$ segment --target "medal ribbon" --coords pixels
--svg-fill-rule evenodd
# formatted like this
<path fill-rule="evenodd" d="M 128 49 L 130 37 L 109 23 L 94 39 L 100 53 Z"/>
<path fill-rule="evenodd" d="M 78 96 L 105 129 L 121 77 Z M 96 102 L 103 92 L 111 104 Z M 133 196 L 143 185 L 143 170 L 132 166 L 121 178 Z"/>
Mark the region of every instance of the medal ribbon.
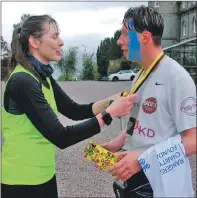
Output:
<path fill-rule="evenodd" d="M 143 67 L 141 69 L 138 74 L 133 87 L 131 91 L 130 90 L 129 95 L 136 93 L 138 89 L 139 89 L 149 76 L 156 67 L 158 64 L 162 59 L 165 55 L 162 51 L 155 59 L 148 69 L 147 70 L 143 76 L 140 80 L 138 80 L 144 70 Z"/>

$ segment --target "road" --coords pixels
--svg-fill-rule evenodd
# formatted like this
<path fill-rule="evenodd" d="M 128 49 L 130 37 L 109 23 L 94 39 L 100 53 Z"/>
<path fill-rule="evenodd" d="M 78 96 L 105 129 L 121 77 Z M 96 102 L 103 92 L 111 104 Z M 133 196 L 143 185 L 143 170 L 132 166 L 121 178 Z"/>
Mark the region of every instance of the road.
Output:
<path fill-rule="evenodd" d="M 67 197 L 115 197 L 112 189 L 113 178 L 108 174 L 95 169 L 93 165 L 85 160 L 83 157 L 84 149 L 88 141 L 86 140 L 64 150 L 57 149 L 56 160 L 57 158 L 57 173 L 58 193 L 60 198 Z M 129 91 L 132 82 L 90 82 L 83 81 L 85 82 L 64 82 L 59 84 L 63 89 L 71 98 L 77 102 L 82 103 L 87 103 L 101 99 L 105 98 L 113 94 L 123 91 Z M 97 143 L 101 143 L 109 140 L 117 136 L 120 131 L 120 124 L 118 119 L 115 119 L 110 127 L 106 128 L 99 134 L 90 139 L 94 140 Z M 194 189 L 196 189 L 196 157 L 192 156 L 190 159 L 192 169 L 193 183 Z M 68 119 L 60 115 L 60 120 L 64 126 L 79 123 Z"/>

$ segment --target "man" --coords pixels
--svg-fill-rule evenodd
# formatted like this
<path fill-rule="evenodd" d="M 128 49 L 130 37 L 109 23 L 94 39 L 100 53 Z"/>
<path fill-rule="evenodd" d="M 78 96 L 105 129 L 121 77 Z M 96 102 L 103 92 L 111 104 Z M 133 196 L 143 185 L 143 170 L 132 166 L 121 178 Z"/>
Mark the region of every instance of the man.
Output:
<path fill-rule="evenodd" d="M 153 197 L 153 190 L 139 162 L 139 157 L 150 148 L 173 137 L 175 137 L 181 134 L 181 138 L 185 151 L 186 157 L 196 154 L 196 87 L 192 79 L 186 70 L 178 63 L 163 53 L 161 42 L 164 26 L 162 16 L 151 8 L 143 6 L 135 8 L 130 8 L 125 14 L 122 27 L 122 34 L 117 42 L 124 52 L 127 60 L 138 61 L 142 66 L 142 70 L 134 80 L 132 86 L 131 93 L 138 92 L 139 96 L 136 100 L 134 106 L 131 111 L 129 120 L 126 128 L 121 132 L 119 136 L 109 142 L 103 144 L 104 147 L 120 156 L 121 160 L 115 166 L 110 169 L 110 173 L 118 180 L 124 181 L 123 183 L 116 181 L 114 184 L 114 190 L 117 197 Z M 121 188 L 126 189 L 122 196 Z"/>

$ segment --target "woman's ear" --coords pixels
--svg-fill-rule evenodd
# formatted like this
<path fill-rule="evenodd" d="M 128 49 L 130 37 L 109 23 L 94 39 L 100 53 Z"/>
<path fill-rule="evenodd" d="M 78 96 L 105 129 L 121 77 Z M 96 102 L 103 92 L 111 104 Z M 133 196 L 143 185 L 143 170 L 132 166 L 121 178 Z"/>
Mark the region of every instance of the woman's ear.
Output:
<path fill-rule="evenodd" d="M 34 38 L 36 37 L 30 36 L 29 39 L 29 44 L 31 48 L 38 49 L 40 44 L 40 43 L 39 39 Z"/>

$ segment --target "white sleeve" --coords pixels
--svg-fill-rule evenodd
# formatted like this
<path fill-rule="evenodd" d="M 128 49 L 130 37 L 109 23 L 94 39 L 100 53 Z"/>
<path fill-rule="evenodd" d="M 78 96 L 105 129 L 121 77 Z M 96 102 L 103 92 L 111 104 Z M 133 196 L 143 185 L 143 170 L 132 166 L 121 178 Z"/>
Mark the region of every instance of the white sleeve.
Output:
<path fill-rule="evenodd" d="M 177 73 L 178 74 L 170 79 L 172 79 L 169 84 L 168 91 L 167 89 L 168 95 L 168 102 L 171 115 L 177 129 L 177 132 L 180 133 L 187 129 L 193 128 L 196 127 L 196 86 L 193 80 L 189 74 L 185 71 L 182 70 L 181 72 Z"/>

